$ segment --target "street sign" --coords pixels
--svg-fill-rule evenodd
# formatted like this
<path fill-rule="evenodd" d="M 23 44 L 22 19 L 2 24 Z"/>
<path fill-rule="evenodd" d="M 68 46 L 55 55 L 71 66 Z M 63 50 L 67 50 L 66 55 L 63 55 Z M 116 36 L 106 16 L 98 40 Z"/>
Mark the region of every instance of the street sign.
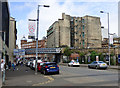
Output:
<path fill-rule="evenodd" d="M 15 49 L 14 48 L 13 53 L 15 56 L 18 55 L 16 56 L 21 55 L 25 55 L 25 49 Z"/>
<path fill-rule="evenodd" d="M 120 53 L 118 56 L 118 63 L 120 63 Z"/>
<path fill-rule="evenodd" d="M 14 49 L 13 53 L 15 56 L 19 54 L 18 49 Z"/>

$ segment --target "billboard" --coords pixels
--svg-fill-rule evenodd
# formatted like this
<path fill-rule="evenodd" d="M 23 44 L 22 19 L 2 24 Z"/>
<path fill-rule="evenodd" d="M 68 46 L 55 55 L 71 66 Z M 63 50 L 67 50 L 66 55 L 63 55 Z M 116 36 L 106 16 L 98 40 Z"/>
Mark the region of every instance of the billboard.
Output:
<path fill-rule="evenodd" d="M 36 29 L 35 21 L 29 21 L 28 26 L 29 32 L 28 39 L 35 39 L 35 27 Z"/>

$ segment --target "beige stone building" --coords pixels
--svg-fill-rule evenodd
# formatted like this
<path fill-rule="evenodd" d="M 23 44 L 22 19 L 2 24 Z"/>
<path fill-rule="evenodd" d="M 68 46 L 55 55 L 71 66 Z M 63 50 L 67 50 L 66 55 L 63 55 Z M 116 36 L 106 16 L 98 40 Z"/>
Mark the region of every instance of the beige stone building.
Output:
<path fill-rule="evenodd" d="M 47 31 L 47 47 L 62 47 L 66 46 L 78 48 L 101 48 L 102 35 L 101 34 L 101 25 L 100 18 L 98 17 L 91 16 L 87 16 L 87 15 L 83 17 L 72 17 L 74 16 L 67 15 L 64 13 L 62 13 L 62 19 L 58 19 L 58 21 L 54 22 L 49 28 Z"/>
<path fill-rule="evenodd" d="M 13 51 L 16 47 L 17 33 L 16 25 L 16 21 L 15 18 L 11 17 L 10 18 L 9 32 L 9 60 L 12 61 L 13 61 L 14 55 L 13 56 Z"/>

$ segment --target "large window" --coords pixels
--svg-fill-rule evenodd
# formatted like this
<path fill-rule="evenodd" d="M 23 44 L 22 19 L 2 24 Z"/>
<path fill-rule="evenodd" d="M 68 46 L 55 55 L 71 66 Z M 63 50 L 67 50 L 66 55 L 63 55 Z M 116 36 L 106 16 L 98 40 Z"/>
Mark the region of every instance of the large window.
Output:
<path fill-rule="evenodd" d="M 83 39 L 83 48 L 85 44 L 85 43 Z"/>
<path fill-rule="evenodd" d="M 86 28 L 84 27 L 86 26 L 82 25 L 83 30 Z"/>
<path fill-rule="evenodd" d="M 82 23 L 84 23 L 84 19 L 82 19 Z"/>
<path fill-rule="evenodd" d="M 82 36 L 84 39 L 84 32 L 82 32 Z"/>

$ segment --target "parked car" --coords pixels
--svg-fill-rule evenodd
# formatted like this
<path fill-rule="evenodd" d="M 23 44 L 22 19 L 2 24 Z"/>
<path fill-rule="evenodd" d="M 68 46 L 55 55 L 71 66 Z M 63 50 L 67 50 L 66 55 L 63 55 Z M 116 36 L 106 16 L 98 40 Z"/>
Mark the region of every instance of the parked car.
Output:
<path fill-rule="evenodd" d="M 33 64 L 31 60 L 30 64 L 30 68 L 33 69 Z"/>
<path fill-rule="evenodd" d="M 90 64 L 88 64 L 88 68 L 97 68 L 95 69 L 102 68 L 107 69 L 107 64 L 105 62 L 101 61 L 95 61 Z"/>
<path fill-rule="evenodd" d="M 32 68 L 35 69 L 35 66 L 36 60 L 34 60 L 32 61 L 33 65 Z M 37 63 L 43 62 L 41 60 L 37 60 Z"/>
<path fill-rule="evenodd" d="M 41 69 L 42 65 L 46 62 L 38 62 L 37 65 L 37 71 L 41 71 Z"/>
<path fill-rule="evenodd" d="M 59 74 L 59 66 L 54 62 L 45 62 L 41 67 L 41 73 L 43 73 L 45 75 L 49 73 L 55 73 Z"/>
<path fill-rule="evenodd" d="M 72 62 L 68 63 L 68 66 L 73 66 L 71 67 L 76 66 L 80 66 L 80 63 L 76 61 L 70 61 Z"/>

